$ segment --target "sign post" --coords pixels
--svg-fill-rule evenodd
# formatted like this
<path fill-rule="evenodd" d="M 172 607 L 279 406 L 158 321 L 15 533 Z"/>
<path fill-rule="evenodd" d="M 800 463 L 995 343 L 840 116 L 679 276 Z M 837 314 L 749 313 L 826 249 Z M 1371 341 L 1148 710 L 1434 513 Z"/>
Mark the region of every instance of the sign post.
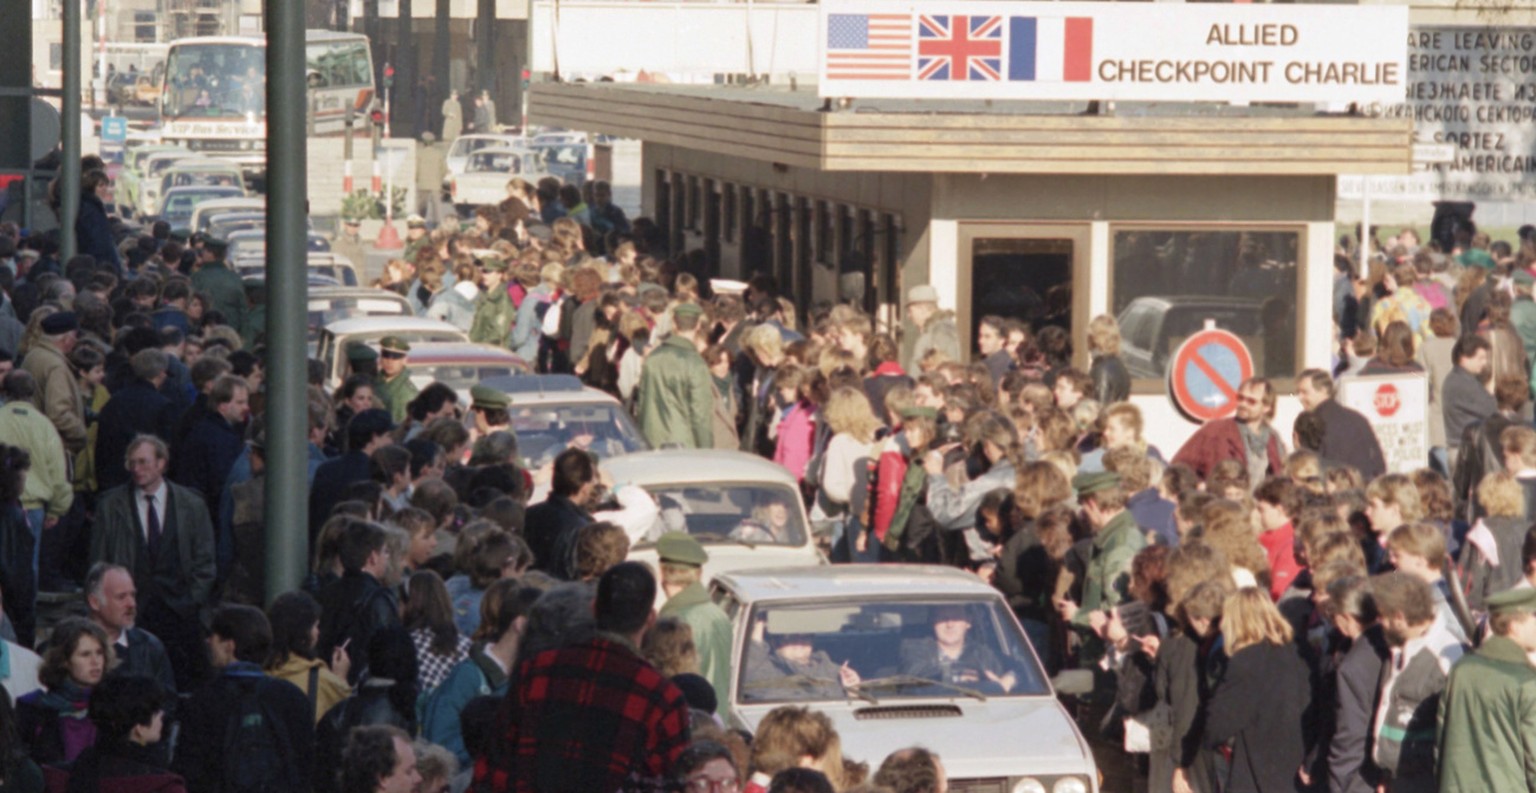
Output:
<path fill-rule="evenodd" d="M 123 160 L 127 134 L 127 118 L 119 116 L 106 116 L 101 121 L 100 153 L 107 162 L 120 164 Z"/>
<path fill-rule="evenodd" d="M 1386 375 L 1356 376 L 1341 379 L 1337 398 L 1340 403 L 1363 414 L 1370 423 L 1381 445 L 1388 472 L 1407 474 L 1425 466 L 1429 458 L 1428 431 L 1428 391 L 1427 378 L 1422 372 Z"/>
<path fill-rule="evenodd" d="M 1233 333 L 1216 328 L 1213 321 L 1207 319 L 1205 328 L 1187 338 L 1175 352 L 1168 370 L 1168 393 L 1176 409 L 1192 421 L 1202 423 L 1231 416 L 1235 413 L 1240 385 L 1254 375 L 1254 360 L 1243 341 Z"/>

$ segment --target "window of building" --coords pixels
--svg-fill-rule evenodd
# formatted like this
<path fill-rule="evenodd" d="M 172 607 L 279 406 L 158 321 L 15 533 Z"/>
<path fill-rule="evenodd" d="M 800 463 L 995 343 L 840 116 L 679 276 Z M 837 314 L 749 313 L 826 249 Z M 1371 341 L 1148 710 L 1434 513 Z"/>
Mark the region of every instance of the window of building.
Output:
<path fill-rule="evenodd" d="M 1289 379 L 1297 372 L 1300 280 L 1298 269 L 1302 237 L 1298 231 L 1273 229 L 1142 229 L 1116 228 L 1113 233 L 1111 296 L 1113 312 L 1120 322 L 1122 341 L 1121 355 L 1141 391 L 1162 389 L 1171 358 L 1185 338 L 1203 328 L 1208 319 L 1243 339 L 1254 359 L 1256 373 L 1273 379 Z"/>
<path fill-rule="evenodd" d="M 725 183 L 722 188 L 721 202 L 722 206 L 722 235 L 725 242 L 731 243 L 735 242 L 738 223 L 737 187 L 734 183 Z"/>

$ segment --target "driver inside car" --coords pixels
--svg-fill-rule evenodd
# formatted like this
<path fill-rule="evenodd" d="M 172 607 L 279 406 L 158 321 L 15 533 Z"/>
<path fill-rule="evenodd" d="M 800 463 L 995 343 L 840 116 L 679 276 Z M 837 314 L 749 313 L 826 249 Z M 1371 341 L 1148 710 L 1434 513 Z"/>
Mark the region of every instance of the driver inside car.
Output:
<path fill-rule="evenodd" d="M 900 666 L 902 674 L 958 685 L 969 686 L 991 683 L 1007 694 L 1018 684 L 1016 675 L 1008 670 L 993 650 L 984 643 L 966 641 L 971 624 L 963 605 L 935 606 L 932 617 L 933 637 L 906 642 L 901 649 Z"/>
<path fill-rule="evenodd" d="M 859 686 L 861 676 L 846 661 L 840 665 L 832 661 L 826 652 L 814 649 L 810 633 L 782 633 L 766 636 L 766 620 L 759 620 L 749 650 L 746 672 L 746 688 L 762 692 L 782 691 L 782 694 L 760 693 L 761 698 L 772 699 L 780 697 L 817 699 L 842 697 L 844 689 Z"/>
<path fill-rule="evenodd" d="M 791 511 L 788 503 L 781 493 L 769 492 L 762 496 L 761 502 L 753 509 L 751 517 L 742 521 L 730 534 L 730 539 L 756 543 L 773 543 L 786 544 L 791 541 Z"/>

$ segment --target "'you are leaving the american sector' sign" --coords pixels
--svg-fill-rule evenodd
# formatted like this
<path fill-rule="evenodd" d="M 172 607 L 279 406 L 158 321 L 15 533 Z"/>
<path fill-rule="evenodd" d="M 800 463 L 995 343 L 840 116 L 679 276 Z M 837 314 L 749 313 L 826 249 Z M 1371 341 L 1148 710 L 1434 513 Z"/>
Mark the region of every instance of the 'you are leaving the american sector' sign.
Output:
<path fill-rule="evenodd" d="M 820 95 L 824 97 L 1359 103 L 1401 103 L 1407 78 L 1408 7 L 1396 6 L 1165 4 L 1002 2 L 892 3 L 879 0 L 826 0 L 820 4 Z"/>

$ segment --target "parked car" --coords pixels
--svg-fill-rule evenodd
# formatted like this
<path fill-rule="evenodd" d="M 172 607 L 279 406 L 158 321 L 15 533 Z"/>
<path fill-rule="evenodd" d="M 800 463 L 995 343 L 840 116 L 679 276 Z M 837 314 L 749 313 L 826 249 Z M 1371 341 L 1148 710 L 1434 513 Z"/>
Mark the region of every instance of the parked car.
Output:
<path fill-rule="evenodd" d="M 509 413 L 512 428 L 519 440 L 519 450 L 531 468 L 538 468 L 552 461 L 562 451 L 573 444 L 590 451 L 602 460 L 643 451 L 649 448 L 638 428 L 619 401 L 604 391 L 584 386 L 576 377 L 568 375 L 513 375 L 486 379 L 482 384 L 506 393 L 510 400 Z M 540 500 L 536 492 L 533 500 Z"/>
<path fill-rule="evenodd" d="M 188 233 L 191 217 L 196 205 L 206 200 L 244 195 L 244 189 L 240 187 L 202 185 L 173 187 L 164 194 L 160 201 L 161 211 L 155 219 L 168 221 L 173 232 Z"/>
<path fill-rule="evenodd" d="M 342 256 L 326 253 L 310 253 L 307 259 L 308 273 L 324 276 L 343 286 L 354 287 L 360 285 L 356 269 L 350 261 Z M 255 252 L 246 251 L 241 257 L 228 259 L 233 269 L 242 276 L 259 275 L 265 276 L 266 270 L 265 251 Z"/>
<path fill-rule="evenodd" d="M 320 332 L 316 356 L 321 361 L 326 374 L 325 389 L 329 392 L 339 386 L 344 378 L 347 364 L 344 352 L 348 345 L 359 342 L 367 344 L 377 349 L 379 341 L 386 336 L 397 336 L 411 344 L 429 341 L 446 341 L 469 342 L 467 334 L 453 325 L 434 319 L 411 316 L 362 316 L 339 320 L 326 325 Z"/>
<path fill-rule="evenodd" d="M 1264 333 L 1259 300 L 1232 297 L 1193 296 L 1148 296 L 1134 299 L 1119 315 L 1118 322 L 1121 334 L 1121 358 L 1134 378 L 1164 379 L 1170 359 L 1187 337 L 1203 329 L 1206 319 L 1214 319 L 1216 327 L 1229 331 L 1250 342 L 1248 346 L 1255 359 L 1255 372 L 1263 373 Z"/>
<path fill-rule="evenodd" d="M 342 285 L 334 279 L 313 270 L 309 271 L 311 279 L 322 278 L 334 285 L 318 287 L 312 279 L 307 295 L 307 332 L 308 354 L 313 358 L 317 353 L 321 332 L 326 326 L 338 321 L 355 317 L 412 317 L 412 310 L 408 300 L 395 292 L 374 288 Z"/>
<path fill-rule="evenodd" d="M 470 404 L 470 391 L 473 386 L 489 379 L 529 373 L 532 369 L 526 361 L 505 348 L 473 343 L 428 341 L 413 344 L 405 366 L 414 384 L 421 388 L 435 381 L 453 388 L 459 396 L 461 406 Z"/>
<path fill-rule="evenodd" d="M 545 174 L 535 171 L 540 158 L 533 152 L 508 148 L 484 148 L 471 153 L 464 172 L 449 178 L 449 196 L 457 212 L 465 217 L 478 205 L 497 205 L 507 197 L 506 185 L 513 177 L 521 176 L 532 184 Z"/>
<path fill-rule="evenodd" d="M 464 173 L 470 154 L 482 149 L 495 148 L 528 149 L 529 145 L 527 139 L 518 135 L 507 134 L 474 133 L 460 136 L 451 143 L 445 159 L 448 178 Z M 448 181 L 445 177 L 445 188 Z"/>
<path fill-rule="evenodd" d="M 1013 613 L 998 591 L 969 572 L 949 567 L 881 564 L 794 567 L 720 573 L 713 578 L 712 597 L 732 620 L 734 632 L 729 726 L 753 732 L 769 712 L 783 705 L 807 706 L 830 717 L 842 739 L 842 756 L 876 765 L 894 749 L 918 744 L 941 755 L 951 790 L 1008 793 L 1098 793 L 1098 775 L 1088 744 L 1063 705 Z M 798 673 L 784 660 L 798 653 L 825 654 L 824 676 Z M 1092 688 L 1092 673 L 1074 669 L 1055 680 L 1062 693 L 1085 693 Z M 964 650 L 951 662 L 940 659 L 937 641 L 956 642 L 956 634 Z M 844 669 L 851 670 L 858 683 L 844 685 Z"/>
<path fill-rule="evenodd" d="M 663 449 L 608 459 L 603 466 L 616 487 L 624 484 L 640 486 L 655 499 L 660 511 L 652 526 L 634 541 L 629 558 L 659 565 L 655 541 L 668 531 L 686 531 L 706 547 L 710 558 L 704 569 L 704 582 L 724 572 L 791 566 L 813 566 L 827 563 L 812 540 L 809 520 L 795 478 L 782 466 L 756 455 L 730 450 Z"/>
<path fill-rule="evenodd" d="M 158 144 L 143 147 L 135 152 L 133 163 L 119 174 L 116 193 L 119 202 L 131 206 L 139 217 L 148 217 L 154 215 L 158 209 L 159 176 L 177 161 L 195 158 L 195 154 L 181 146 Z"/>
<path fill-rule="evenodd" d="M 160 176 L 158 194 L 163 198 L 172 188 L 194 186 L 200 187 L 207 186 L 230 187 L 239 189 L 237 196 L 248 196 L 241 171 L 238 167 L 229 163 L 208 159 L 190 159 L 177 162 L 165 170 Z M 162 205 L 160 214 L 164 214 Z"/>
<path fill-rule="evenodd" d="M 266 200 L 265 195 L 233 198 L 213 200 L 200 204 L 194 214 L 191 227 L 194 231 L 204 231 L 214 216 L 229 212 L 266 212 Z"/>

